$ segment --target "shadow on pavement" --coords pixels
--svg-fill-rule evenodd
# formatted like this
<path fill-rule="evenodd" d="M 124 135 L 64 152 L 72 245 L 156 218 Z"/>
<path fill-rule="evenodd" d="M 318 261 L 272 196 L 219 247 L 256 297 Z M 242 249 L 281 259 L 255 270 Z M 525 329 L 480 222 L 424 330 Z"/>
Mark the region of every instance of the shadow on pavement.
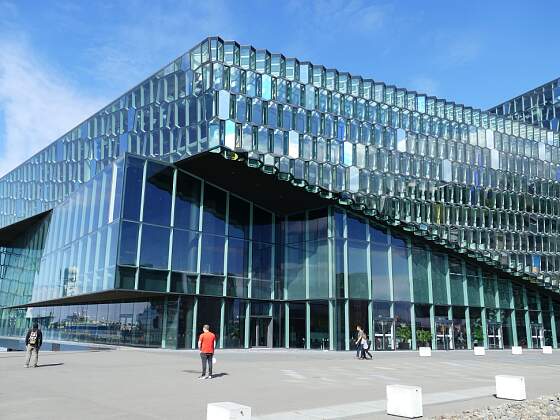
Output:
<path fill-rule="evenodd" d="M 50 364 L 38 364 L 37 366 L 38 368 L 43 367 L 50 367 L 64 365 L 64 363 L 54 363 Z"/>

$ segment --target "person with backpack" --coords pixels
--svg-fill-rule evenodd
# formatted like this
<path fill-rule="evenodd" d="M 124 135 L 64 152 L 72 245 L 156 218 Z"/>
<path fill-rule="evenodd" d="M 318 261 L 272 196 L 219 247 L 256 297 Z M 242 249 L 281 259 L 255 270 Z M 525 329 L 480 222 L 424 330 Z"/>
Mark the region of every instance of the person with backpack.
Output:
<path fill-rule="evenodd" d="M 216 340 L 216 336 L 210 330 L 210 326 L 206 324 L 203 327 L 203 333 L 199 335 L 198 346 L 200 351 L 200 355 L 202 363 L 202 373 L 199 379 L 212 379 L 212 371 L 213 357 L 215 348 Z M 208 375 L 206 375 L 206 369 L 208 365 Z"/>
<path fill-rule="evenodd" d="M 31 360 L 32 355 L 34 354 L 34 362 L 33 367 L 37 367 L 38 361 L 38 356 L 39 350 L 42 344 L 42 332 L 39 328 L 37 323 L 34 323 L 32 329 L 28 330 L 25 341 L 27 355 L 25 364 L 25 368 L 28 368 Z"/>

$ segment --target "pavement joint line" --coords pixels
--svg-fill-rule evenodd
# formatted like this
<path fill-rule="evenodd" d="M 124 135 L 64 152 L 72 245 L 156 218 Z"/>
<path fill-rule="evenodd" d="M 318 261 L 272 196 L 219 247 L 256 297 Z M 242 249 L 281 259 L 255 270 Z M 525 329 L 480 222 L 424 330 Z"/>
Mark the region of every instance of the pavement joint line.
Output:
<path fill-rule="evenodd" d="M 254 417 L 254 420 L 265 420 L 310 419 L 321 419 L 325 420 L 332 419 L 339 419 L 382 412 L 386 410 L 386 400 L 374 400 L 372 401 L 366 401 L 315 408 L 274 413 Z M 495 390 L 495 386 L 488 386 L 486 387 L 480 387 L 441 392 L 427 393 L 423 395 L 423 405 L 434 405 L 494 395 Z"/>

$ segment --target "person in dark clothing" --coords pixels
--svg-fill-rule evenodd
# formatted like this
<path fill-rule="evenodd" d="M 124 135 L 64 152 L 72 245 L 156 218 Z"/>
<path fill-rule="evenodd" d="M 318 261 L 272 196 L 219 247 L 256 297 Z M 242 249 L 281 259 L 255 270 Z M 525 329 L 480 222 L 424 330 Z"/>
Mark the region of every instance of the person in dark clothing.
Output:
<path fill-rule="evenodd" d="M 28 330 L 25 341 L 26 348 L 27 354 L 26 358 L 25 367 L 28 368 L 31 360 L 32 355 L 34 355 L 34 362 L 33 367 L 37 367 L 38 361 L 38 356 L 39 350 L 42 344 L 42 332 L 39 328 L 37 323 L 34 323 L 32 329 Z"/>

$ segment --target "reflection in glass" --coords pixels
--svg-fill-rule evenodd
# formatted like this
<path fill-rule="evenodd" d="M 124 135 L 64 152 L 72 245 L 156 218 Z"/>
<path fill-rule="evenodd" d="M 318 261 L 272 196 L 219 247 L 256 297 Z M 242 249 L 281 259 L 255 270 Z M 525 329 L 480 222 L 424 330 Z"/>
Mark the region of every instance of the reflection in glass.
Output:
<path fill-rule="evenodd" d="M 161 227 L 148 225 L 144 224 L 142 227 L 142 238 L 140 254 L 140 266 L 144 267 L 153 268 L 168 269 L 169 237 L 170 229 Z"/>
<path fill-rule="evenodd" d="M 146 179 L 144 195 L 144 200 L 143 221 L 145 222 L 168 226 L 170 225 L 171 208 L 173 184 L 173 168 L 152 161 L 148 161 L 146 171 Z"/>

